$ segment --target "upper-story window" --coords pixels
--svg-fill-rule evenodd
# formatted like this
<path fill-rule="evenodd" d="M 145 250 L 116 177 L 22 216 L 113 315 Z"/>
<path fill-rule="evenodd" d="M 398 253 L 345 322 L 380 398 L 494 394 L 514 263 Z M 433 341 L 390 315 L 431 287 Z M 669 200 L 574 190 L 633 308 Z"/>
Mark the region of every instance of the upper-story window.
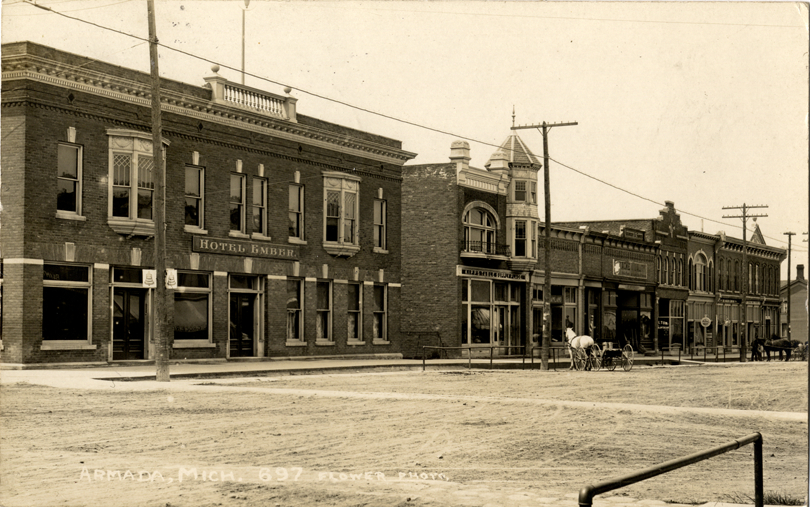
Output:
<path fill-rule="evenodd" d="M 324 227 L 323 244 L 328 253 L 335 255 L 353 255 L 359 251 L 358 219 L 359 215 L 359 190 L 360 178 L 355 176 L 337 172 L 324 172 Z"/>
<path fill-rule="evenodd" d="M 374 214 L 373 218 L 374 236 L 374 250 L 378 252 L 385 252 L 387 249 L 387 203 L 385 200 L 377 199 L 374 202 Z"/>
<path fill-rule="evenodd" d="M 185 166 L 185 227 L 195 229 L 204 229 L 204 168 L 199 166 Z"/>
<path fill-rule="evenodd" d="M 252 233 L 258 236 L 267 237 L 267 186 L 268 182 L 265 178 L 253 177 L 252 216 L 253 224 Z"/>
<path fill-rule="evenodd" d="M 517 220 L 515 224 L 514 240 L 513 244 L 514 248 L 513 257 L 523 257 L 527 256 L 527 251 L 526 220 Z"/>
<path fill-rule="evenodd" d="M 61 218 L 73 218 L 81 215 L 82 199 L 82 162 L 83 148 L 79 145 L 64 143 L 58 143 L 57 178 L 58 193 L 57 198 L 57 215 Z"/>
<path fill-rule="evenodd" d="M 289 229 L 288 236 L 290 240 L 304 241 L 304 186 L 297 184 L 291 184 L 289 187 L 288 210 Z"/>
<path fill-rule="evenodd" d="M 229 199 L 230 213 L 230 229 L 231 233 L 241 234 L 245 234 L 245 174 L 230 173 L 230 195 Z"/>
<path fill-rule="evenodd" d="M 514 198 L 515 202 L 526 202 L 527 186 L 527 182 L 522 180 L 516 180 L 515 183 Z"/>
<path fill-rule="evenodd" d="M 532 181 L 531 183 L 530 181 L 530 194 L 531 202 L 533 203 L 537 203 L 537 182 Z"/>
<path fill-rule="evenodd" d="M 122 234 L 147 235 L 154 235 L 154 202 L 155 182 L 154 178 L 155 166 L 151 134 L 135 131 L 119 129 L 108 129 L 109 143 L 109 171 L 108 184 L 109 188 L 108 215 L 108 224 L 117 232 Z M 164 148 L 162 153 L 165 160 L 165 147 L 169 143 L 163 139 Z"/>
<path fill-rule="evenodd" d="M 705 257 L 702 253 L 698 253 L 695 258 L 691 275 L 691 289 L 699 291 L 705 291 L 709 290 L 709 267 Z"/>
<path fill-rule="evenodd" d="M 496 223 L 490 212 L 482 208 L 473 208 L 466 213 L 464 217 L 465 243 L 465 251 L 474 252 L 495 253 L 496 235 Z"/>

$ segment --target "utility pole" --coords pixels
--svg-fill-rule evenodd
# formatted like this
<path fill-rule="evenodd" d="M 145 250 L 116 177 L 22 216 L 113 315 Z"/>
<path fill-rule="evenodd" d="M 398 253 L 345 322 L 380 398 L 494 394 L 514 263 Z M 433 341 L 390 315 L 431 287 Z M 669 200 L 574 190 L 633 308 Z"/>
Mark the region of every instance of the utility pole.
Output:
<path fill-rule="evenodd" d="M 576 126 L 578 122 L 556 123 L 550 123 L 544 122 L 540 124 L 510 127 L 512 130 L 525 129 L 536 129 L 542 133 L 543 139 L 543 153 L 545 216 L 544 253 L 544 279 L 543 302 L 543 339 L 541 349 L 541 370 L 548 370 L 548 363 L 551 334 L 551 311 L 550 307 L 551 297 L 551 275 L 550 242 L 551 223 L 550 216 L 550 185 L 548 143 L 548 133 L 551 128 L 557 126 Z"/>
<path fill-rule="evenodd" d="M 250 0 L 244 0 L 245 6 L 242 10 L 242 67 L 241 84 L 244 85 L 245 83 L 245 24 L 246 12 L 249 6 Z"/>
<path fill-rule="evenodd" d="M 743 223 L 743 265 L 741 307 L 741 317 L 743 329 L 742 337 L 740 346 L 741 352 L 740 362 L 746 362 L 746 353 L 748 346 L 747 309 L 747 294 L 749 289 L 748 282 L 747 243 L 747 218 L 767 217 L 767 214 L 753 215 L 748 213 L 749 209 L 760 208 L 767 208 L 767 205 L 746 205 L 745 203 L 741 206 L 729 206 L 721 208 L 723 209 L 740 209 L 743 215 L 724 215 L 723 218 L 741 218 Z"/>
<path fill-rule="evenodd" d="M 791 252 L 792 246 L 791 244 L 792 236 L 797 233 L 791 232 L 782 233 L 788 236 L 788 252 L 787 285 L 787 320 L 788 340 L 792 340 L 791 333 L 791 300 L 790 293 L 791 271 Z"/>
<path fill-rule="evenodd" d="M 170 382 L 168 354 L 168 344 L 166 320 L 166 291 L 165 276 L 166 270 L 165 247 L 165 170 L 162 141 L 161 107 L 160 92 L 160 80 L 158 62 L 158 40 L 156 34 L 154 0 L 147 0 L 151 80 L 152 135 L 155 190 L 154 217 L 155 228 L 154 245 L 154 253 L 157 285 L 154 292 L 154 311 L 156 355 L 156 381 L 161 382 Z"/>

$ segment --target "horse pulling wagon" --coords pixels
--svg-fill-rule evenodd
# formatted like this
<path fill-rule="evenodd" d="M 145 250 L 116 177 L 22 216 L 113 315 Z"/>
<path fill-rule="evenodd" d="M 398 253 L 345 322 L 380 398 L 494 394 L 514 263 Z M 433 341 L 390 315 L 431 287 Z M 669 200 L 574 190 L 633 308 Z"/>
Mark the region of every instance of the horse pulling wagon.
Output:
<path fill-rule="evenodd" d="M 568 340 L 568 349 L 571 362 L 570 369 L 593 371 L 597 371 L 603 367 L 613 372 L 619 364 L 624 371 L 628 371 L 633 367 L 634 353 L 632 346 L 628 344 L 622 348 L 612 349 L 612 343 L 606 343 L 605 349 L 601 349 L 599 345 L 589 336 L 577 336 L 570 327 L 565 333 Z"/>

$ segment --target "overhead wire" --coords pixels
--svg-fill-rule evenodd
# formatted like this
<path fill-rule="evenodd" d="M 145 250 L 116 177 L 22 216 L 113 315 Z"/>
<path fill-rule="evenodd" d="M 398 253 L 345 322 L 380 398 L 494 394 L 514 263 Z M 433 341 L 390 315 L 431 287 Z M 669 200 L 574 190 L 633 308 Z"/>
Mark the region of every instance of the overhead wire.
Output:
<path fill-rule="evenodd" d="M 234 71 L 242 73 L 253 78 L 283 87 L 288 87 L 317 98 L 380 117 L 422 129 L 496 148 L 503 149 L 501 145 L 458 134 L 389 115 L 326 96 L 321 94 L 287 84 L 233 67 L 187 51 L 172 47 L 156 41 L 157 45 L 171 51 Z M 98 28 L 143 41 L 149 43 L 149 39 L 69 15 L 51 8 L 40 5 L 31 0 L 21 0 L 25 3 L 69 19 L 94 26 Z M 576 173 L 635 197 L 661 206 L 665 204 L 606 181 L 549 157 L 551 161 Z M 681 213 L 722 225 L 742 229 L 744 226 L 719 221 L 680 209 Z M 782 243 L 787 243 L 783 240 L 763 235 L 769 239 Z M 782 26 L 780 25 L 763 25 L 767 26 Z M 132 0 L 125 0 L 122 4 Z"/>

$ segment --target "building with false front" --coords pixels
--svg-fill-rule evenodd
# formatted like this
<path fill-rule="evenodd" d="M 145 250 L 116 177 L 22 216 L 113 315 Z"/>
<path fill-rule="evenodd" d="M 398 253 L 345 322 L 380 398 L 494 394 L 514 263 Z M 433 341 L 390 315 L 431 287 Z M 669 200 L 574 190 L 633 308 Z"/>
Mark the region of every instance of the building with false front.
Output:
<path fill-rule="evenodd" d="M 789 280 L 781 280 L 780 296 L 782 303 L 780 326 L 780 337 L 785 338 L 789 337 L 795 341 L 804 342 L 808 341 L 808 314 L 807 310 L 808 296 L 808 285 L 804 273 L 804 265 L 799 263 L 796 267 L 796 275 Z M 788 301 L 790 301 L 790 312 L 788 312 Z"/>
<path fill-rule="evenodd" d="M 694 347 L 738 347 L 750 344 L 753 339 L 778 333 L 779 305 L 778 285 L 780 265 L 787 255 L 784 250 L 766 245 L 759 227 L 755 227 L 749 240 L 728 237 L 724 233 L 710 234 L 689 230 L 682 223 L 673 203 L 668 200 L 656 219 L 574 222 L 555 225 L 601 230 L 610 235 L 641 238 L 646 242 L 655 244 L 655 260 L 653 285 L 649 289 L 653 294 L 652 304 L 644 306 L 640 313 L 641 318 L 639 350 L 684 349 Z M 746 245 L 747 280 L 743 279 L 743 252 Z M 652 318 L 649 334 L 645 323 L 647 317 Z M 617 321 L 624 321 L 621 310 L 617 315 Z"/>
<path fill-rule="evenodd" d="M 551 231 L 551 294 L 544 295 L 545 273 L 542 250 L 544 230 L 538 215 L 538 172 L 543 166 L 518 135 L 510 134 L 482 168 L 471 167 L 469 145 L 462 140 L 452 143 L 450 162 L 405 166 L 403 174 L 403 254 L 402 331 L 411 334 L 439 337 L 443 346 L 480 347 L 481 352 L 499 355 L 521 354 L 541 345 L 544 297 L 550 300 L 551 340 L 562 341 L 566 325 L 572 325 L 579 334 L 591 334 L 601 341 L 632 342 L 637 347 L 653 347 L 652 326 L 657 244 L 642 233 L 617 234 L 587 227 L 554 225 Z M 404 347 L 404 355 L 420 356 L 421 349 Z"/>
<path fill-rule="evenodd" d="M 213 70 L 202 87 L 162 79 L 163 149 L 166 171 L 166 265 L 171 269 L 168 314 L 172 360 L 223 359 L 242 357 L 395 354 L 400 352 L 401 237 L 400 232 L 402 165 L 416 155 L 403 150 L 399 141 L 329 123 L 297 112 L 297 100 L 288 93 L 275 94 L 230 82 Z M 154 189 L 149 75 L 28 42 L 2 45 L 2 225 L 0 229 L 1 359 L 7 366 L 50 362 L 94 363 L 123 360 L 149 360 L 155 356 L 154 246 Z"/>

